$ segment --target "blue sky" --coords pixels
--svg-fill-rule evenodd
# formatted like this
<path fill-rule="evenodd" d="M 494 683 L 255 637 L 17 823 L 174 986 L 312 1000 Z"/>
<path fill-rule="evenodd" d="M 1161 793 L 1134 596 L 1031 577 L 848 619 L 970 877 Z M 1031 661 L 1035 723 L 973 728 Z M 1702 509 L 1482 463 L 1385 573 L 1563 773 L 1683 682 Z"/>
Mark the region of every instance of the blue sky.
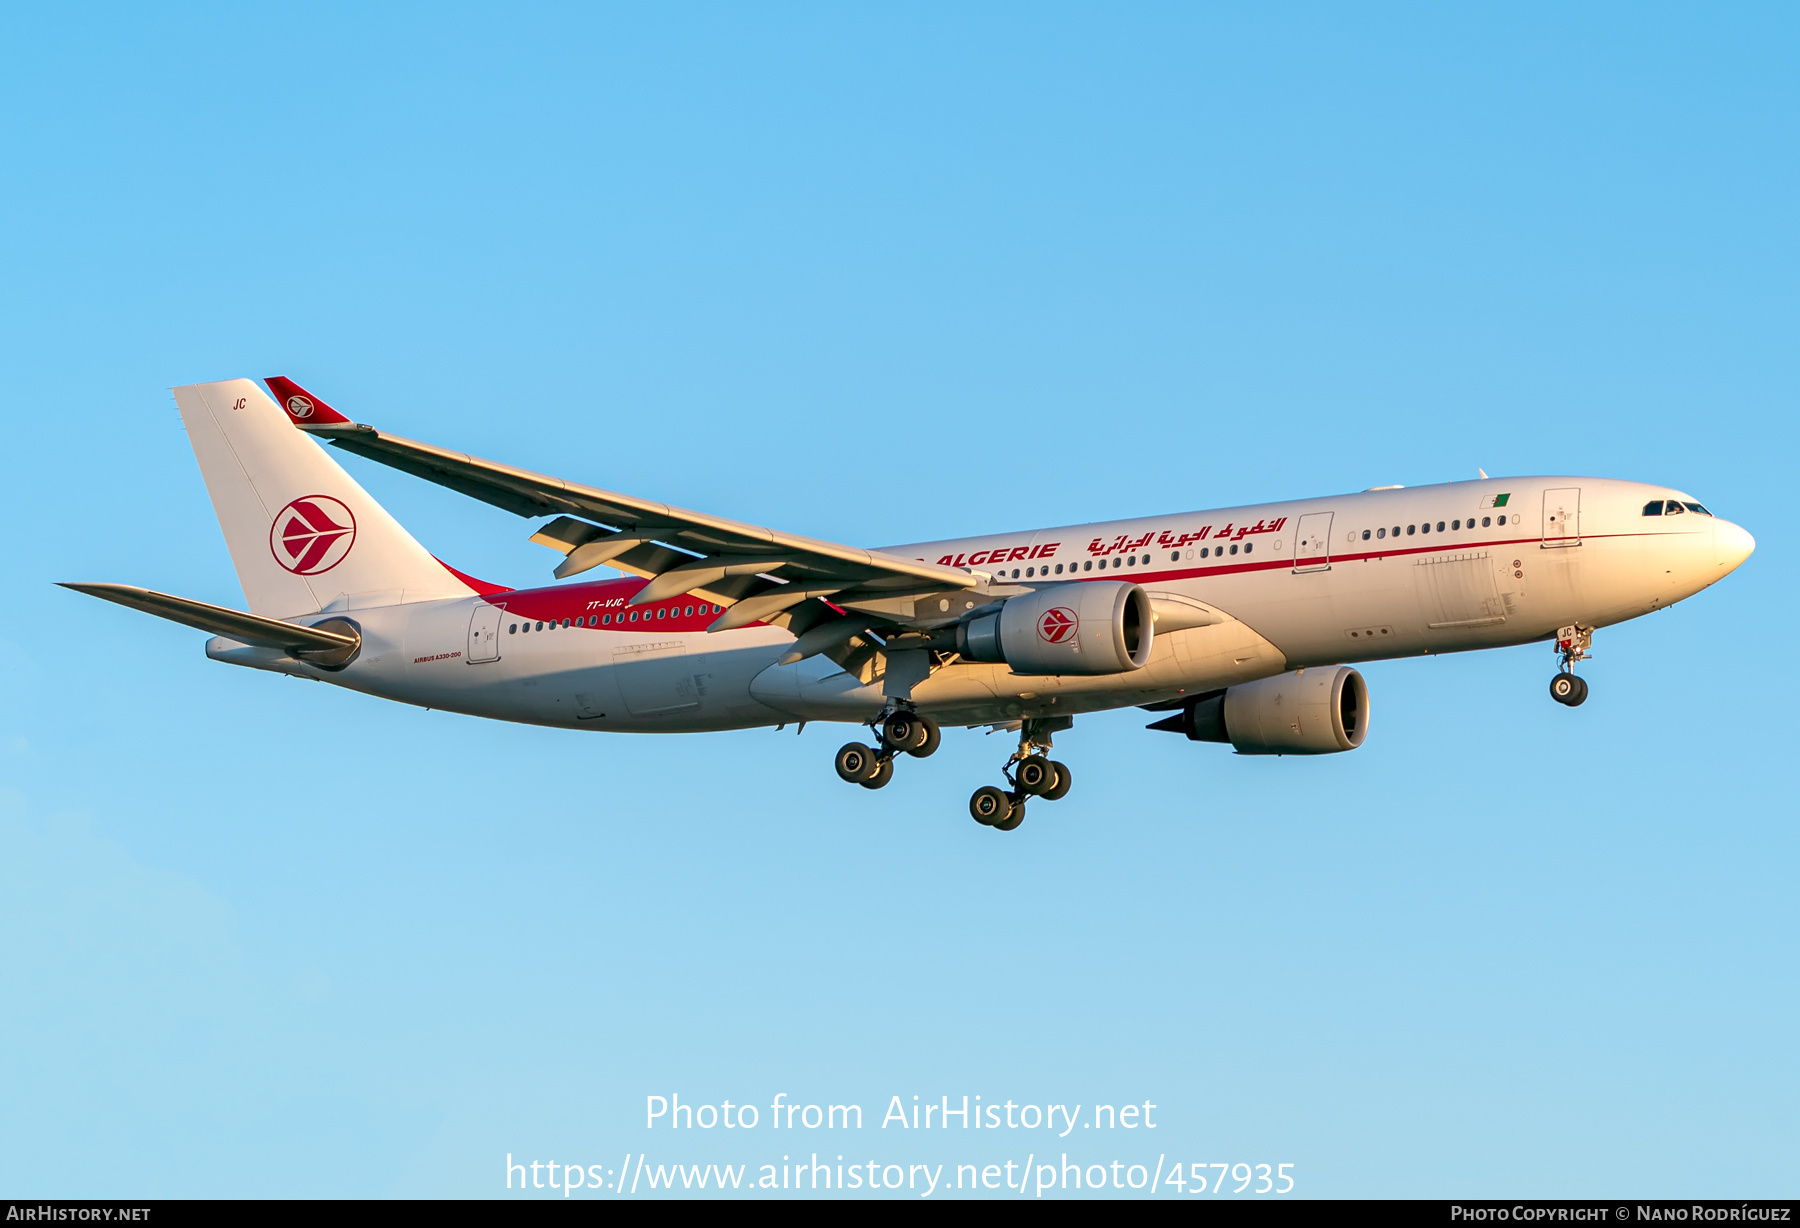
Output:
<path fill-rule="evenodd" d="M 799 1150 L 947 1164 L 1014 1160 L 1052 1140 L 981 1136 L 645 1133 L 643 1098 L 888 1102 L 890 1095 L 1160 1105 L 1157 1133 L 1055 1143 L 1090 1160 L 1293 1162 L 1300 1194 L 1791 1196 L 1800 1170 L 1790 619 L 1797 310 L 1797 14 L 1787 6 L 1117 8 L 325 8 L 13 8 L 0 17 L 0 397 L 10 457 L 0 505 L 0 1193 L 7 1195 L 502 1194 L 503 1156 L 614 1165 L 620 1156 L 759 1164 Z M 975 826 L 963 807 L 1007 749 L 963 730 L 877 795 L 841 785 L 828 766 L 845 728 L 638 739 L 517 728 L 415 710 L 205 661 L 201 635 L 52 588 L 53 580 L 117 580 L 235 605 L 242 599 L 167 387 L 278 372 L 396 432 L 690 507 L 864 545 L 1514 472 L 1600 474 L 1677 484 L 1757 534 L 1758 554 L 1716 590 L 1598 637 L 1585 708 L 1554 706 L 1544 647 L 1368 666 L 1375 716 L 1363 749 L 1314 761 L 1245 758 L 1149 732 L 1136 711 L 1085 718 L 1057 743 L 1080 783 L 1008 838 Z M 529 523 L 350 457 L 345 464 L 432 549 L 468 572 L 515 585 L 549 577 Z"/>

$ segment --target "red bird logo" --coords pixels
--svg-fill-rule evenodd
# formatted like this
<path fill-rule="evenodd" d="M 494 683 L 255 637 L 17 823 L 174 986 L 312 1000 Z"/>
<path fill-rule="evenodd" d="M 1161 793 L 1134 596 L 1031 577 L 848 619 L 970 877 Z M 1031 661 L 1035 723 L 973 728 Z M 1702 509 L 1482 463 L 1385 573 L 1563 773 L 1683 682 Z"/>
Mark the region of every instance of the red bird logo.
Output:
<path fill-rule="evenodd" d="M 356 531 L 354 517 L 344 503 L 330 496 L 312 495 L 291 500 L 275 517 L 271 529 L 270 543 L 272 555 L 283 568 L 295 574 L 304 576 L 320 574 L 333 568 L 347 556 L 353 544 Z"/>
<path fill-rule="evenodd" d="M 1065 642 L 1074 635 L 1078 627 L 1078 620 L 1075 612 L 1066 607 L 1055 607 L 1045 612 L 1040 618 L 1037 629 L 1040 637 L 1048 643 L 1057 644 Z"/>

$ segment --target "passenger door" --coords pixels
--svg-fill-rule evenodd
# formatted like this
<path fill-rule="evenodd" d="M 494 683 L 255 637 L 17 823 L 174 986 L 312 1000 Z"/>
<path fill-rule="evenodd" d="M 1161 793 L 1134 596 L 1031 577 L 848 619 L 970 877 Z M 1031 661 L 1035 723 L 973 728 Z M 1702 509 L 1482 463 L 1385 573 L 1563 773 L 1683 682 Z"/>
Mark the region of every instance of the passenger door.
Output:
<path fill-rule="evenodd" d="M 482 602 L 476 606 L 470 620 L 465 660 L 471 664 L 497 661 L 500 655 L 498 629 L 503 612 L 503 608 Z"/>
<path fill-rule="evenodd" d="M 1301 516 L 1297 524 L 1293 571 L 1297 573 L 1329 570 L 1330 535 L 1334 512 L 1308 514 Z"/>
<path fill-rule="evenodd" d="M 1544 491 L 1543 503 L 1542 544 L 1544 548 L 1576 546 L 1581 545 L 1580 526 L 1580 488 L 1559 488 Z"/>

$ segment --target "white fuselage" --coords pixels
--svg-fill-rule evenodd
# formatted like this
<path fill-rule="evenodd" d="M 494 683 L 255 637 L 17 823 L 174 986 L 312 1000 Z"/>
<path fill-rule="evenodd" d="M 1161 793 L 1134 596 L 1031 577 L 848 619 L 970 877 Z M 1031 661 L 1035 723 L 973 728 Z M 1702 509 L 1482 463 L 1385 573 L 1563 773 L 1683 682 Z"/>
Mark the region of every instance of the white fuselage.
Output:
<path fill-rule="evenodd" d="M 1211 611 L 1211 624 L 1155 634 L 1150 662 L 1142 669 L 1102 676 L 1021 676 L 1004 666 L 949 661 L 911 689 L 914 706 L 947 725 L 1078 713 L 1162 701 L 1307 667 L 1511 645 L 1546 639 L 1565 626 L 1601 627 L 1660 609 L 1711 584 L 1741 563 L 1754 544 L 1742 528 L 1702 513 L 1644 516 L 1645 503 L 1677 496 L 1669 488 L 1607 479 L 1542 477 L 1445 484 L 887 548 L 886 552 L 990 575 L 986 597 L 954 599 L 968 606 L 1054 584 L 1127 578 L 1152 595 Z M 392 594 L 341 597 L 326 610 L 359 626 L 364 646 L 350 665 L 334 672 L 219 637 L 207 645 L 214 658 L 318 679 L 394 700 L 504 720 L 611 731 L 678 732 L 750 727 L 798 720 L 867 721 L 888 705 L 879 677 L 848 673 L 824 655 L 777 666 L 794 637 L 774 625 L 707 633 L 717 611 L 691 596 L 630 608 L 625 603 L 645 582 L 627 578 L 392 605 Z"/>

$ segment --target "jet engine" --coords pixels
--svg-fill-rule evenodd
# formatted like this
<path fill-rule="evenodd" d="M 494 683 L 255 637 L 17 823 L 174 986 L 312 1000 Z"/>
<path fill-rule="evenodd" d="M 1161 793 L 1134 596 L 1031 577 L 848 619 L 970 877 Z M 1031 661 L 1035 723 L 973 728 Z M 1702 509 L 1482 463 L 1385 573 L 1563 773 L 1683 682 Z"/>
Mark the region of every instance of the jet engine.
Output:
<path fill-rule="evenodd" d="M 1015 673 L 1033 675 L 1105 675 L 1141 669 L 1150 660 L 1154 619 L 1150 597 L 1140 586 L 1123 580 L 1058 584 L 1008 599 L 997 612 L 974 619 L 955 628 L 955 650 L 967 661 L 1008 664 Z"/>
<path fill-rule="evenodd" d="M 1172 716 L 1148 727 L 1182 733 L 1193 741 L 1228 742 L 1241 754 L 1324 754 L 1356 749 L 1366 737 L 1370 708 L 1367 685 L 1356 669 L 1343 666 L 1320 669 L 1304 669 L 1236 686 L 1197 698 Z"/>

